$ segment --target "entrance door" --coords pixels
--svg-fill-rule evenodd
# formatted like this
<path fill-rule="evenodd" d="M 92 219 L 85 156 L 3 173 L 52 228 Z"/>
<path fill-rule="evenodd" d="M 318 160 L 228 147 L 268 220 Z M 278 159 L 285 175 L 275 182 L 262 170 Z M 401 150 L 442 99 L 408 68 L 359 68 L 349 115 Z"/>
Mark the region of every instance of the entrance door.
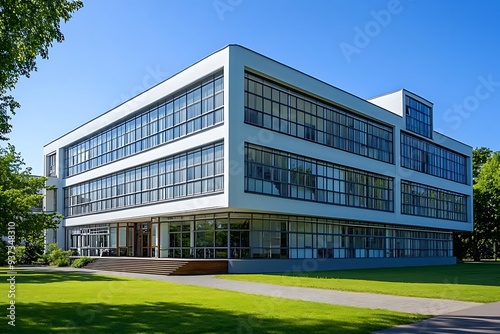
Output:
<path fill-rule="evenodd" d="M 151 223 L 136 223 L 136 239 L 135 256 L 142 257 L 151 257 Z"/>

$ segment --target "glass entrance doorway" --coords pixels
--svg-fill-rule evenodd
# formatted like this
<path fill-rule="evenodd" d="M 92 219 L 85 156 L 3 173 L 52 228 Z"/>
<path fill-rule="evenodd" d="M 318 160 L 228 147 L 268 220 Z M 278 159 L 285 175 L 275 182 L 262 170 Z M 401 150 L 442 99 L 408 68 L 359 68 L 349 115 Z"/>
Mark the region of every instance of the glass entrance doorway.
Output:
<path fill-rule="evenodd" d="M 151 223 L 136 223 L 135 226 L 136 231 L 135 232 L 135 256 L 140 257 L 151 257 Z"/>
<path fill-rule="evenodd" d="M 135 223 L 134 226 L 135 231 L 134 246 L 134 256 L 139 257 L 158 257 L 158 223 L 144 222 L 140 223 Z"/>

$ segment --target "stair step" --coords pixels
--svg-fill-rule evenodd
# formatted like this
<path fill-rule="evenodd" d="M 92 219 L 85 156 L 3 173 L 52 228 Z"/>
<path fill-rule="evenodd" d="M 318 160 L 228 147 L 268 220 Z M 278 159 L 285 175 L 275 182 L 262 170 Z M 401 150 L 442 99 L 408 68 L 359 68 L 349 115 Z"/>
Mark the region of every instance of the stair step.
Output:
<path fill-rule="evenodd" d="M 223 260 L 193 261 L 183 261 L 162 259 L 146 258 L 96 258 L 84 268 L 89 269 L 107 271 L 126 272 L 165 275 L 185 275 L 210 274 L 227 273 L 227 261 Z"/>

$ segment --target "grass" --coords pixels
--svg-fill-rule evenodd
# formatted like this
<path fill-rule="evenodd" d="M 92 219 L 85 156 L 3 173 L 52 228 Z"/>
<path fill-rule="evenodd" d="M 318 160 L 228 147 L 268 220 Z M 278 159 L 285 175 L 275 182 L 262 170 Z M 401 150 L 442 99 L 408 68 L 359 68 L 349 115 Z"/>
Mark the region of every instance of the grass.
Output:
<path fill-rule="evenodd" d="M 133 279 L 76 272 L 39 272 L 19 269 L 16 278 L 16 333 L 223 333 L 287 333 L 344 333 L 348 334 L 369 333 L 380 329 L 424 319 L 425 316 L 387 311 L 340 306 L 253 295 L 215 289 L 190 286 L 150 280 Z M 0 275 L 0 290 L 6 299 L 8 288 L 5 270 Z M 3 320 L 0 331 L 6 334 L 7 320 Z"/>
<path fill-rule="evenodd" d="M 415 267 L 401 268 L 373 269 L 294 273 L 245 275 L 220 275 L 219 277 L 228 279 L 291 286 L 374 293 L 405 296 L 435 298 L 477 302 L 484 303 L 500 301 L 500 263 L 465 263 L 450 266 Z"/>

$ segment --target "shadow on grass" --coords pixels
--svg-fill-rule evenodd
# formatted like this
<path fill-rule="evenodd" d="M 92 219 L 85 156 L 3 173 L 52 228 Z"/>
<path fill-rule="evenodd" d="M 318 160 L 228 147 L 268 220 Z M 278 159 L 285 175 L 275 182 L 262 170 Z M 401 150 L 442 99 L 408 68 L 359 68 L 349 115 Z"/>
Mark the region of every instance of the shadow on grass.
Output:
<path fill-rule="evenodd" d="M 472 285 L 500 286 L 500 264 L 487 263 L 468 263 L 446 266 L 411 267 L 397 268 L 365 269 L 308 272 L 306 271 L 300 272 L 269 274 L 270 275 L 323 278 L 327 279 L 331 278 L 391 282 L 426 283 L 434 283 L 441 284 L 446 283 Z"/>
<path fill-rule="evenodd" d="M 312 333 L 332 333 L 355 334 L 368 333 L 395 325 L 411 321 L 408 316 L 389 315 L 376 311 L 360 323 L 353 323 L 350 319 L 321 321 L 305 317 L 300 319 L 285 319 L 267 318 L 255 311 L 243 314 L 237 310 L 229 311 L 201 308 L 194 304 L 184 304 L 164 302 L 158 302 L 142 305 L 121 305 L 65 303 L 16 304 L 16 333 L 169 333 L 181 333 L 185 334 L 196 333 L 273 333 L 277 334 Z"/>
<path fill-rule="evenodd" d="M 120 277 L 109 277 L 101 275 L 97 275 L 86 271 L 59 271 L 56 269 L 46 269 L 38 271 L 28 270 L 23 269 L 21 270 L 17 270 L 16 279 L 17 284 L 18 283 L 43 284 L 48 283 L 70 281 L 78 281 L 82 282 L 95 281 L 113 281 L 122 280 Z M 8 276 L 3 270 L 0 274 L 2 281 L 6 281 L 3 278 Z"/>

